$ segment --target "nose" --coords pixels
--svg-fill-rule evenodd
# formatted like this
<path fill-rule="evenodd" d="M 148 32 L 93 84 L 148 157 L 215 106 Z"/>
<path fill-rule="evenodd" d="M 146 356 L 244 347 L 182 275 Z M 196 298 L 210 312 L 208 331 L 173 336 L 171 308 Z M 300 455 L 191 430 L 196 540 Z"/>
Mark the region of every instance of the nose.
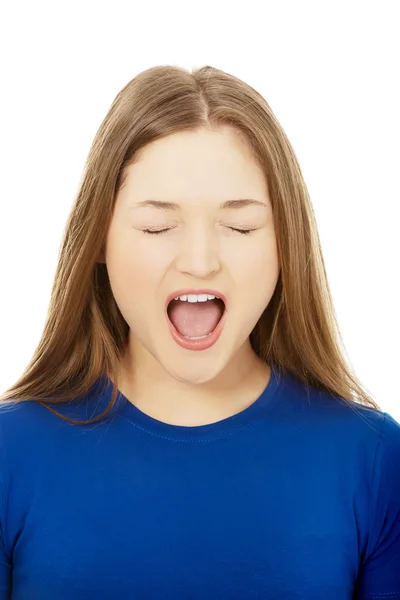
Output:
<path fill-rule="evenodd" d="M 197 224 L 197 226 L 186 232 L 181 241 L 181 245 L 175 263 L 176 269 L 182 273 L 189 274 L 199 279 L 206 278 L 218 272 L 221 267 L 218 245 L 218 241 L 210 230 Z"/>

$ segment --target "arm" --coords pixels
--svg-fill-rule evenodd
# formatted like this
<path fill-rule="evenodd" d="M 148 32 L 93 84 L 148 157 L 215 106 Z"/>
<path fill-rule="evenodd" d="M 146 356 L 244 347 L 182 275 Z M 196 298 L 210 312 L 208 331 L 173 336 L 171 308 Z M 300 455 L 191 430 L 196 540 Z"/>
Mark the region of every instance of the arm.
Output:
<path fill-rule="evenodd" d="M 385 417 L 376 451 L 372 475 L 372 497 L 368 543 L 367 549 L 359 570 L 355 593 L 354 600 L 400 600 L 400 425 L 389 413 L 384 413 Z"/>
<path fill-rule="evenodd" d="M 0 478 L 0 600 L 11 600 L 11 582 L 12 566 L 7 553 L 4 541 L 3 531 L 4 519 L 4 501 L 3 484 Z"/>

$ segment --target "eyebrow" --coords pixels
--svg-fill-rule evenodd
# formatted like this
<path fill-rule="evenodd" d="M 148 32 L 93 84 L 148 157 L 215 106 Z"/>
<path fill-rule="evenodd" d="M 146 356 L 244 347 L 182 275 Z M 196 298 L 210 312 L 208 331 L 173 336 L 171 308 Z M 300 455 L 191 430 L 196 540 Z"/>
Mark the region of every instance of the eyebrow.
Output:
<path fill-rule="evenodd" d="M 220 204 L 220 209 L 236 209 L 255 205 L 259 205 L 267 208 L 267 204 L 263 202 L 254 199 L 243 198 L 237 199 L 228 200 Z M 180 210 L 181 206 L 176 203 L 157 200 L 153 200 L 149 199 L 136 204 L 131 206 L 131 208 L 137 208 L 141 207 L 150 206 L 166 211 L 176 211 Z"/>

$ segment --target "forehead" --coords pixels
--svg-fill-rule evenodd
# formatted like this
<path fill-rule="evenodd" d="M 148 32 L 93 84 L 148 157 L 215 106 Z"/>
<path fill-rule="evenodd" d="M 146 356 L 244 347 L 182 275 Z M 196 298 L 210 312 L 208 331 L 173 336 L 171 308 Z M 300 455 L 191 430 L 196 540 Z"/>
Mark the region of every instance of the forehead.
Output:
<path fill-rule="evenodd" d="M 267 184 L 265 174 L 253 155 L 251 149 L 245 141 L 233 128 L 226 127 L 216 130 L 203 129 L 187 132 L 178 132 L 157 140 L 140 149 L 133 162 L 127 169 L 124 184 L 120 191 L 120 195 L 123 201 L 139 201 L 151 198 L 178 203 L 183 206 L 192 203 L 220 202 L 228 199 L 238 197 L 249 198 L 261 196 L 267 198 Z"/>

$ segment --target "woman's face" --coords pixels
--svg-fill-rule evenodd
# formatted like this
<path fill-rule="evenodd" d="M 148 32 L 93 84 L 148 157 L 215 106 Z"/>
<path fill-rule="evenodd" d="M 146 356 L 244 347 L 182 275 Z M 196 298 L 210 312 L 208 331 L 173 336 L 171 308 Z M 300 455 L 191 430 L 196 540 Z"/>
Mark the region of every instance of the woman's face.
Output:
<path fill-rule="evenodd" d="M 156 141 L 143 148 L 128 170 L 125 184 L 118 193 L 112 220 L 107 236 L 104 257 L 115 301 L 129 326 L 129 351 L 135 364 L 152 364 L 154 369 L 162 368 L 178 381 L 195 384 L 211 381 L 223 372 L 226 377 L 239 364 L 243 367 L 254 353 L 251 349 L 249 336 L 272 297 L 279 275 L 279 267 L 272 211 L 265 177 L 242 138 L 230 126 L 214 131 L 200 129 L 193 132 L 180 132 Z M 227 300 L 222 331 L 214 344 L 202 350 L 182 346 L 173 336 L 165 308 L 168 296 L 207 289 L 222 293 Z M 252 199 L 254 203 L 231 203 L 225 207 L 220 207 L 225 201 Z M 244 234 L 230 228 L 254 231 Z M 146 229 L 155 231 L 167 230 L 161 233 L 147 233 Z M 186 303 L 182 310 L 194 310 Z M 191 315 L 184 320 L 194 323 Z M 160 203 L 172 203 L 173 208 Z"/>

